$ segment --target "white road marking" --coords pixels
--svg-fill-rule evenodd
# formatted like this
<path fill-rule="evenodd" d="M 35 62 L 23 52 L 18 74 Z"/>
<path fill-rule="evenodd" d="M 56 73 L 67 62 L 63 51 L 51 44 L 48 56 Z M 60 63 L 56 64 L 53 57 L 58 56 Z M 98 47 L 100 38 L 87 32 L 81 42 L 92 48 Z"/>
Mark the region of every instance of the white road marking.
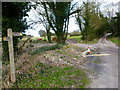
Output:
<path fill-rule="evenodd" d="M 111 54 L 97 54 L 85 55 L 83 53 L 83 57 L 94 56 L 106 56 Z"/>

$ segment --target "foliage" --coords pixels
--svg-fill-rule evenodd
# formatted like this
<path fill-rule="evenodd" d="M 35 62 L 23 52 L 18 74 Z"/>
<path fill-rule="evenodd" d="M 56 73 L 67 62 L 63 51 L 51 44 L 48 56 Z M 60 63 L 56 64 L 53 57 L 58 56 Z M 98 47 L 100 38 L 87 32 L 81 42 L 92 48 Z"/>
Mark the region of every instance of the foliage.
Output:
<path fill-rule="evenodd" d="M 35 51 L 29 53 L 32 55 L 38 54 L 42 53 L 46 51 L 58 49 L 62 47 L 62 45 L 55 45 L 51 46 L 44 46 L 36 49 Z"/>
<path fill-rule="evenodd" d="M 65 88 L 69 87 L 73 88 L 71 87 L 80 88 L 85 88 L 86 85 L 89 84 L 89 80 L 85 73 L 81 70 L 74 67 L 63 67 L 53 66 L 41 63 L 39 63 L 34 66 L 36 69 L 37 67 L 37 71 L 31 70 L 34 68 L 30 68 L 28 73 L 24 73 L 17 75 L 17 82 L 15 86 L 15 83 L 13 87 L 24 88 Z"/>
<path fill-rule="evenodd" d="M 46 32 L 43 30 L 41 30 L 38 32 L 41 37 L 45 37 L 46 36 Z"/>
<path fill-rule="evenodd" d="M 18 3 L 12 2 L 3 2 L 2 5 L 2 37 L 7 36 L 7 29 L 10 28 L 14 31 L 12 32 L 24 32 L 25 28 L 26 30 L 28 26 L 27 27 L 26 19 L 23 19 L 24 16 L 28 16 L 27 13 L 30 9 L 31 8 L 27 5 L 30 3 L 25 2 L 27 3 L 23 2 L 16 2 Z M 8 43 L 4 41 L 2 41 L 3 51 L 3 60 L 8 60 Z M 14 51 L 17 51 L 17 47 L 18 39 L 20 37 L 13 37 L 14 49 Z"/>
<path fill-rule="evenodd" d="M 62 44 L 60 43 L 64 44 L 67 36 L 68 30 L 69 18 L 70 8 L 71 2 L 56 2 L 56 4 L 53 2 L 46 2 L 48 3 L 42 2 L 42 4 L 44 8 L 46 17 L 48 17 L 46 19 L 48 22 L 50 26 L 55 33 L 57 37 L 57 43 L 60 44 L 58 43 Z"/>
<path fill-rule="evenodd" d="M 85 40 L 90 41 L 96 38 L 98 38 L 104 35 L 104 33 L 108 30 L 109 30 L 108 26 L 109 28 L 108 19 L 104 17 L 103 16 L 103 15 L 100 10 L 99 7 L 99 5 L 94 2 L 86 1 L 88 2 L 83 2 L 83 5 L 81 6 L 83 9 L 83 11 L 79 12 L 75 15 L 76 19 L 76 21 L 81 31 L 82 37 L 81 39 Z M 84 27 L 81 26 L 83 25 Z"/>
<path fill-rule="evenodd" d="M 47 31 L 49 31 L 48 28 L 49 28 L 55 32 L 57 39 L 58 40 L 56 40 L 58 44 L 65 44 L 65 42 L 68 32 L 69 16 L 75 13 L 81 11 L 77 9 L 78 10 L 72 11 L 72 9 L 73 9 L 75 5 L 71 5 L 71 2 L 55 2 L 57 3 L 51 2 L 42 2 L 38 1 L 40 2 L 36 2 L 36 6 L 35 4 L 34 7 L 40 16 L 41 16 L 43 17 L 39 17 L 41 23 L 41 20 L 44 25 L 42 26 L 45 26 Z M 50 33 L 46 33 L 48 34 Z M 48 36 L 50 35 L 46 35 Z"/>
<path fill-rule="evenodd" d="M 110 25 L 109 26 L 111 27 L 110 30 L 111 31 L 113 36 L 118 37 L 120 36 L 120 13 L 116 13 L 116 16 L 115 16 L 111 18 L 109 23 Z"/>

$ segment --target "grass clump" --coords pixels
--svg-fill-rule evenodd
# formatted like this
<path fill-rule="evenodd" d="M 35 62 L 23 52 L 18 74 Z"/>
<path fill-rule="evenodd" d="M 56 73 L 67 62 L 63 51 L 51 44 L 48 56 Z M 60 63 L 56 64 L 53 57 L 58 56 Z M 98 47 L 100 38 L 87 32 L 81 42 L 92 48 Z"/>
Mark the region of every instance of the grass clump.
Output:
<path fill-rule="evenodd" d="M 84 88 L 88 83 L 89 85 L 89 80 L 85 73 L 82 70 L 78 69 L 74 68 L 76 67 L 63 67 L 53 66 L 41 63 L 39 63 L 35 65 L 35 68 L 37 68 L 37 71 L 34 72 L 34 71 L 30 70 L 29 70 L 30 72 L 26 74 L 21 74 L 17 75 L 17 85 L 16 83 L 13 87 L 24 88 L 65 88 L 69 87 L 80 88 Z M 33 75 L 33 72 L 35 73 Z"/>

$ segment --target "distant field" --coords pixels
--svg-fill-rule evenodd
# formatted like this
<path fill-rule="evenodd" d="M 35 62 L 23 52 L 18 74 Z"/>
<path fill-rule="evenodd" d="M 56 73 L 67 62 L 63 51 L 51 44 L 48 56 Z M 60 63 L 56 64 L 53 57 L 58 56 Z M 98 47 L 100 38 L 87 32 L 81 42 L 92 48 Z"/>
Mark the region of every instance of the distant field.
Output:
<path fill-rule="evenodd" d="M 77 43 L 90 44 L 94 44 L 98 42 L 98 39 L 93 39 L 95 40 L 89 41 L 81 40 L 81 37 L 83 36 L 70 36 L 72 37 L 68 37 L 68 39 L 74 39 L 78 42 Z"/>
<path fill-rule="evenodd" d="M 47 36 L 46 38 L 44 37 L 33 37 L 30 39 L 35 40 L 40 39 L 44 40 L 45 38 L 47 41 Z M 28 38 L 26 37 L 25 37 L 21 40 L 26 40 Z M 53 35 L 52 38 L 54 37 Z"/>
<path fill-rule="evenodd" d="M 85 41 L 81 40 L 82 35 L 80 36 L 68 36 L 67 39 L 71 39 L 76 40 L 77 43 L 90 44 L 94 44 L 98 42 L 98 39 L 95 39 L 91 41 Z M 41 38 L 42 40 L 46 39 L 47 41 L 47 36 L 46 38 L 44 37 L 33 37 L 30 39 L 35 40 L 36 40 Z M 21 40 L 26 40 L 28 38 L 24 38 Z M 54 37 L 53 35 L 52 38 Z"/>
<path fill-rule="evenodd" d="M 68 39 L 74 39 L 79 43 L 81 39 L 82 36 L 72 36 L 70 37 L 70 36 L 66 38 Z"/>
<path fill-rule="evenodd" d="M 80 43 L 89 44 L 93 44 L 98 43 L 98 39 L 94 39 L 91 41 L 83 41 Z"/>
<path fill-rule="evenodd" d="M 111 37 L 113 38 L 109 38 L 107 39 L 113 42 L 113 43 L 120 46 L 120 44 L 118 40 L 118 37 Z"/>

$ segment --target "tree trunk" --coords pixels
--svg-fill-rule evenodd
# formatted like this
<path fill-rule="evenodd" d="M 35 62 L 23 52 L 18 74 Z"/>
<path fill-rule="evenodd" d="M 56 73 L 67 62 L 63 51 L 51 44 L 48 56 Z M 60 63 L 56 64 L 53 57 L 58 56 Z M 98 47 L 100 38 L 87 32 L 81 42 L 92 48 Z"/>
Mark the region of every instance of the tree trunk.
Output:
<path fill-rule="evenodd" d="M 47 38 L 49 43 L 51 43 L 51 33 L 49 29 L 47 31 Z"/>
<path fill-rule="evenodd" d="M 60 33 L 56 33 L 57 37 L 57 44 L 61 44 L 64 45 L 65 44 L 65 40 L 66 40 L 63 32 L 58 32 Z"/>

